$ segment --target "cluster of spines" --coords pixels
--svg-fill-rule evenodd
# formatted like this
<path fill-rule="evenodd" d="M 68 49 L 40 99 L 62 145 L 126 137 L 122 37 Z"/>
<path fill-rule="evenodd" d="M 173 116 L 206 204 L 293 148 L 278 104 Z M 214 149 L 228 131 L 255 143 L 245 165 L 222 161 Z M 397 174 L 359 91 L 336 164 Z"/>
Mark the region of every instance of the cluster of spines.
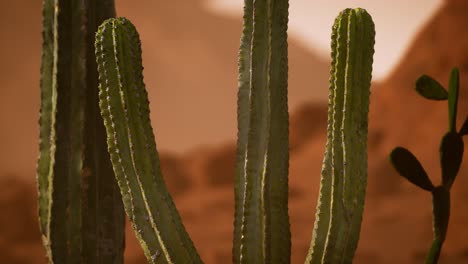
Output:
<path fill-rule="evenodd" d="M 124 233 L 124 220 L 123 209 L 117 185 L 111 182 L 114 177 L 108 156 L 103 123 L 98 109 L 97 90 L 97 78 L 92 41 L 96 28 L 104 19 L 115 15 L 113 0 L 107 0 L 96 3 L 86 3 L 79 1 L 45 0 L 43 4 L 43 49 L 41 71 L 40 154 L 37 171 L 39 195 L 39 220 L 44 244 L 50 263 L 81 262 L 91 263 L 104 262 L 121 263 L 123 259 Z"/>
<path fill-rule="evenodd" d="M 336 18 L 332 31 L 332 58 L 328 117 L 327 142 L 322 171 L 320 193 L 311 245 L 306 262 L 311 263 L 351 263 L 358 242 L 362 217 L 367 177 L 367 129 L 369 105 L 370 86 L 374 48 L 375 31 L 372 19 L 364 9 L 346 9 Z"/>
<path fill-rule="evenodd" d="M 246 0 L 244 4 L 244 24 L 239 55 L 238 129 L 238 134 L 235 189 L 235 218 L 233 256 L 233 263 L 290 263 L 290 235 L 288 211 L 288 161 L 289 157 L 288 138 L 287 76 L 288 69 L 287 44 L 288 0 L 258 1 Z"/>
<path fill-rule="evenodd" d="M 118 183 L 120 187 L 125 208 L 147 257 L 151 263 L 202 263 L 191 241 L 182 224 L 178 213 L 162 178 L 156 146 L 149 116 L 149 102 L 142 75 L 141 46 L 138 34 L 134 26 L 125 18 L 106 20 L 100 27 L 96 36 L 96 54 L 100 83 L 100 103 L 101 111 L 107 131 L 109 151 Z"/>

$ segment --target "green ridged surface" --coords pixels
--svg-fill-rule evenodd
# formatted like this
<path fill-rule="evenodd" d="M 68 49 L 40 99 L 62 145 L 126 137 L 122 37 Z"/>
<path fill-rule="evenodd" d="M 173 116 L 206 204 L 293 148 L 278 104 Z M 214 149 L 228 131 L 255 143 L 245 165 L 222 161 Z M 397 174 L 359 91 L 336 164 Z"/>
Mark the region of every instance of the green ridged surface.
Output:
<path fill-rule="evenodd" d="M 98 86 L 93 44 L 94 34 L 99 23 L 115 14 L 113 1 L 107 0 L 97 3 L 86 1 L 44 0 L 43 5 L 43 50 L 41 70 L 40 154 L 37 171 L 39 194 L 39 208 L 40 228 L 50 263 L 122 263 L 124 242 L 124 215 L 119 191 L 115 181 L 107 150 L 103 122 L 98 110 Z"/>
<path fill-rule="evenodd" d="M 258 1 L 246 0 L 244 10 L 244 25 L 239 55 L 238 129 L 238 139 L 235 186 L 235 223 L 233 253 L 233 263 L 289 263 L 291 246 L 288 211 L 288 158 L 289 160 L 287 89 L 288 68 L 287 39 L 288 1 L 284 0 Z"/>
<path fill-rule="evenodd" d="M 364 9 L 345 9 L 336 19 L 332 31 L 332 57 L 328 119 L 327 145 L 322 170 L 320 193 L 311 246 L 305 263 L 351 263 L 358 243 L 364 203 L 367 178 L 367 134 L 370 86 L 374 48 L 375 31 L 372 19 Z"/>
<path fill-rule="evenodd" d="M 122 195 L 126 212 L 131 220 L 133 227 L 147 258 L 150 263 L 202 263 L 182 223 L 180 217 L 162 178 L 159 160 L 149 115 L 149 102 L 142 75 L 141 46 L 138 34 L 134 26 L 126 18 L 108 19 L 101 25 L 96 36 L 96 54 L 100 83 L 100 103 L 101 111 L 107 131 L 109 151 L 116 176 Z"/>

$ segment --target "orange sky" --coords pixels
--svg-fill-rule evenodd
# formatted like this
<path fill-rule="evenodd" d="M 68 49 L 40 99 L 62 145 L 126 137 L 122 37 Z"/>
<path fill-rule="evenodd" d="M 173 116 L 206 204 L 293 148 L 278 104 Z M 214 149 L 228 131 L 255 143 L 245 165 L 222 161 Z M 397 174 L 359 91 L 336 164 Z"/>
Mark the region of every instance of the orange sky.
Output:
<path fill-rule="evenodd" d="M 366 9 L 373 17 L 376 27 L 376 52 L 374 56 L 374 67 L 373 74 L 375 79 L 383 78 L 393 69 L 404 52 L 406 47 L 411 41 L 413 36 L 430 17 L 437 8 L 444 2 L 440 0 L 396 0 L 392 1 L 374 0 L 331 0 L 323 1 L 301 0 L 292 0 L 290 3 L 290 34 L 298 36 L 310 48 L 325 54 L 328 58 L 329 50 L 329 41 L 331 30 L 331 24 L 338 13 L 343 9 L 349 7 L 361 7 Z M 212 0 L 207 2 L 207 6 L 215 12 L 237 16 L 241 16 L 243 1 L 237 0 Z"/>

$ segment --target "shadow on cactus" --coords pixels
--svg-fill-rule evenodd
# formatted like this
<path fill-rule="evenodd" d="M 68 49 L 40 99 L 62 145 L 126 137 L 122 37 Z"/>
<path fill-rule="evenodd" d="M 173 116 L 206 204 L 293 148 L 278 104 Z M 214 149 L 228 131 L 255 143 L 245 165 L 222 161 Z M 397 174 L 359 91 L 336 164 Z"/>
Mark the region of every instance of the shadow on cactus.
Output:
<path fill-rule="evenodd" d="M 448 130 L 441 140 L 440 147 L 440 162 L 442 178 L 442 183 L 436 187 L 431 181 L 423 167 L 415 156 L 408 150 L 402 147 L 395 148 L 390 154 L 390 160 L 393 166 L 400 175 L 412 183 L 424 190 L 431 192 L 432 196 L 433 216 L 433 225 L 434 239 L 430 250 L 426 259 L 427 264 L 437 263 L 439 258 L 442 247 L 446 237 L 450 214 L 450 190 L 459 171 L 463 157 L 464 147 L 463 136 L 468 134 L 468 116 L 458 133 L 456 129 L 457 110 L 459 89 L 459 72 L 456 67 L 451 72 L 448 91 L 434 79 L 426 75 L 421 76 L 416 82 L 416 91 L 422 96 L 431 100 L 448 100 Z"/>
<path fill-rule="evenodd" d="M 106 19 L 115 16 L 114 0 L 90 1 L 61 1 L 43 0 L 43 43 L 40 84 L 41 94 L 39 158 L 37 165 L 37 177 L 39 193 L 39 224 L 49 263 L 67 263 L 71 260 L 83 263 L 123 263 L 125 214 L 119 189 L 117 185 L 107 149 L 106 134 L 98 104 L 98 81 L 93 42 L 95 33 L 99 25 Z"/>

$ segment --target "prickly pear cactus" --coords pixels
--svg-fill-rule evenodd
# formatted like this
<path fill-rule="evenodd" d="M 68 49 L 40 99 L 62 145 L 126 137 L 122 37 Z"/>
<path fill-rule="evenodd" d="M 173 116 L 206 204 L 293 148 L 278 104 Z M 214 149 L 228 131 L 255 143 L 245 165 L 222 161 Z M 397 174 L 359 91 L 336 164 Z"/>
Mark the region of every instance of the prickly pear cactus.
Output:
<path fill-rule="evenodd" d="M 364 9 L 347 9 L 341 12 L 334 22 L 332 36 L 332 56 L 328 119 L 327 145 L 322 169 L 321 184 L 316 217 L 311 245 L 306 263 L 351 263 L 358 243 L 363 210 L 367 177 L 367 136 L 370 84 L 373 59 L 375 30 L 371 16 Z"/>
<path fill-rule="evenodd" d="M 100 23 L 107 18 L 115 15 L 113 0 L 91 1 L 43 0 L 43 47 L 41 71 L 40 150 L 37 171 L 39 194 L 39 207 L 40 229 L 50 263 L 122 263 L 124 242 L 124 213 L 119 190 L 115 180 L 107 149 L 104 126 L 98 108 L 98 84 L 93 45 L 95 31 Z"/>
<path fill-rule="evenodd" d="M 451 72 L 447 91 L 439 82 L 427 75 L 421 76 L 416 82 L 416 90 L 419 94 L 427 99 L 440 101 L 444 100 L 448 100 L 448 130 L 442 138 L 440 144 L 439 152 L 440 156 L 441 176 L 442 180 L 440 185 L 435 186 L 430 179 L 427 173 L 422 165 L 413 153 L 404 147 L 397 147 L 389 154 L 390 162 L 399 174 L 415 185 L 432 194 L 433 221 L 433 241 L 425 262 L 427 264 L 433 264 L 438 263 L 442 248 L 446 238 L 450 216 L 450 203 L 451 189 L 459 171 L 463 160 L 464 148 L 464 142 L 463 137 L 468 134 L 468 116 L 465 120 L 458 132 L 456 123 L 457 117 L 458 100 L 460 87 L 459 71 L 457 67 L 454 67 Z"/>

